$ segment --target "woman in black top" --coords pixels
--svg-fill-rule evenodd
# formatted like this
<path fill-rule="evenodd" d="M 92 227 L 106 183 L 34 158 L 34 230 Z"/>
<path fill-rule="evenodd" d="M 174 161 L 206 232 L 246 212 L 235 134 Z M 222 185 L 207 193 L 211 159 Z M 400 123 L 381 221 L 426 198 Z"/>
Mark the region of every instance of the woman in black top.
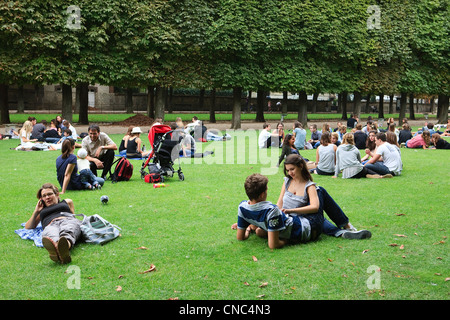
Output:
<path fill-rule="evenodd" d="M 71 262 L 70 250 L 81 236 L 81 221 L 74 216 L 74 205 L 71 199 L 60 200 L 59 195 L 58 188 L 52 184 L 46 182 L 39 190 L 37 194 L 38 201 L 32 215 L 25 225 L 25 229 L 34 229 L 41 222 L 43 230 L 42 237 L 42 241 L 49 254 L 50 259 L 56 262 L 67 263 Z"/>
<path fill-rule="evenodd" d="M 140 135 L 142 132 L 140 128 L 135 126 L 132 130 L 130 137 L 128 139 L 126 146 L 126 154 L 127 158 L 142 158 L 148 156 L 149 152 L 151 151 L 143 152 L 141 148 L 142 144 L 142 140 L 140 139 Z"/>

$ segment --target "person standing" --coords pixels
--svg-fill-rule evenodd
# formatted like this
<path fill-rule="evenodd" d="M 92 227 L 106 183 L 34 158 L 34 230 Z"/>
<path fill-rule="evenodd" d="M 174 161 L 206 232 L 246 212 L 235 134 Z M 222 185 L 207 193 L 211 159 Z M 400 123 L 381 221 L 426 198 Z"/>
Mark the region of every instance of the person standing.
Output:
<path fill-rule="evenodd" d="M 100 129 L 98 125 L 95 124 L 90 126 L 88 131 L 89 135 L 85 137 L 82 141 L 82 148 L 86 149 L 87 153 L 86 159 L 90 161 L 90 166 L 92 173 L 96 176 L 98 176 L 97 169 L 103 169 L 102 173 L 101 178 L 106 179 L 106 175 L 110 172 L 111 167 L 114 160 L 115 152 L 113 151 L 117 150 L 117 146 L 107 134 L 103 132 L 100 132 Z"/>

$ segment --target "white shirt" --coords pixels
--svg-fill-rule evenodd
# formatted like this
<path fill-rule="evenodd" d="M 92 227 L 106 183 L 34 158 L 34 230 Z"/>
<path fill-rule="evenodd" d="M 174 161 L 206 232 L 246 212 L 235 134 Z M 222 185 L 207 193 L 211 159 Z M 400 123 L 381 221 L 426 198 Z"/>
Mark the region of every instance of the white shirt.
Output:
<path fill-rule="evenodd" d="M 265 130 L 262 130 L 259 136 L 259 138 L 258 142 L 259 148 L 264 148 L 267 140 L 270 136 L 271 138 L 271 133 L 268 131 L 264 129 Z"/>
<path fill-rule="evenodd" d="M 90 169 L 90 162 L 86 159 L 79 159 L 81 158 L 77 159 L 78 170 L 79 172 L 85 169 Z"/>
<path fill-rule="evenodd" d="M 400 175 L 402 170 L 402 163 L 401 158 L 400 151 L 397 146 L 390 144 L 386 142 L 382 144 L 376 149 L 376 154 L 377 154 L 381 155 L 383 159 L 383 163 L 389 170 L 393 172 L 397 175 Z"/>

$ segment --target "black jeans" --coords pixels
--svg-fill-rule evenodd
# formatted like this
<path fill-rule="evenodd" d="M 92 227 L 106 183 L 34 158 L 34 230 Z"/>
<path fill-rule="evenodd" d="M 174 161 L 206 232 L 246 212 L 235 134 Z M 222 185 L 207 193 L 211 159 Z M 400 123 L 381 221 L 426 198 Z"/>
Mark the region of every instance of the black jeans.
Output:
<path fill-rule="evenodd" d="M 115 153 L 114 150 L 107 150 L 107 152 L 99 156 L 98 159 L 102 162 L 104 166 L 103 171 L 101 177 L 102 178 L 106 180 L 106 175 L 110 172 L 112 164 L 114 160 Z M 95 176 L 99 176 L 97 174 L 97 167 L 95 163 L 94 162 L 90 162 L 90 168 L 92 172 Z"/>

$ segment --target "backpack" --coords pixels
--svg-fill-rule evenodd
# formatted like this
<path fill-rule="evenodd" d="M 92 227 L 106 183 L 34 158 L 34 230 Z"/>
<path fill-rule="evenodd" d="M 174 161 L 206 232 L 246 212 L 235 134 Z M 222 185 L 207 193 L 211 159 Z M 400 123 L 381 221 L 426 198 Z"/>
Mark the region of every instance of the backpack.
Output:
<path fill-rule="evenodd" d="M 117 226 L 112 224 L 100 216 L 96 214 L 91 216 L 87 216 L 83 214 L 77 214 L 77 216 L 82 216 L 83 218 L 80 228 L 85 242 L 89 243 L 98 244 L 102 245 L 108 242 L 117 238 L 120 234 L 121 229 Z"/>
<path fill-rule="evenodd" d="M 117 160 L 113 162 L 112 166 L 116 165 L 114 171 L 110 176 L 113 183 L 120 181 L 129 181 L 133 173 L 133 166 L 126 157 L 122 157 Z"/>

